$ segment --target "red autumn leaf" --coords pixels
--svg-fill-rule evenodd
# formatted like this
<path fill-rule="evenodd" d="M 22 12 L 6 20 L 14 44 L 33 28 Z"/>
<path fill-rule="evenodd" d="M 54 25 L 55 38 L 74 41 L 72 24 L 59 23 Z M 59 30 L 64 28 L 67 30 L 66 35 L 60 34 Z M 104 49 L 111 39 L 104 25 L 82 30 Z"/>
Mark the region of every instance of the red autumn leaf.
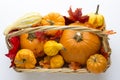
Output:
<path fill-rule="evenodd" d="M 44 32 L 42 31 L 37 31 L 39 32 L 35 32 L 36 37 L 41 41 L 45 41 L 47 37 L 46 36 Z"/>
<path fill-rule="evenodd" d="M 65 25 L 70 25 L 68 24 L 74 23 L 74 21 L 65 16 L 63 16 L 65 20 Z"/>
<path fill-rule="evenodd" d="M 50 39 L 55 40 L 59 39 L 61 36 L 63 31 L 59 30 L 55 33 L 55 36 L 50 37 Z"/>
<path fill-rule="evenodd" d="M 4 54 L 11 59 L 11 60 L 15 58 L 16 54 L 19 49 L 20 45 L 20 41 L 18 36 L 16 36 L 11 38 L 10 37 L 9 41 L 12 47 L 9 51 L 9 53 L 7 54 Z"/>
<path fill-rule="evenodd" d="M 84 15 L 86 16 L 82 16 L 82 8 L 76 8 L 75 12 L 72 11 L 71 6 L 70 9 L 68 11 L 69 15 L 71 20 L 75 21 L 79 21 L 79 22 L 83 23 L 87 21 L 88 21 L 89 17 L 90 16 Z"/>
<path fill-rule="evenodd" d="M 83 17 L 82 15 L 79 19 L 79 22 L 83 23 L 88 21 L 89 17 L 90 16 L 85 15 Z"/>
<path fill-rule="evenodd" d="M 75 20 L 73 21 L 79 20 L 79 19 L 82 15 L 82 11 L 81 10 L 83 9 L 79 8 L 78 8 L 74 11 L 76 12 L 73 12 L 71 6 L 68 11 L 69 15 L 71 20 Z"/>
<path fill-rule="evenodd" d="M 9 41 L 12 47 L 7 54 L 4 55 L 11 59 L 11 63 L 10 67 L 13 67 L 14 65 L 14 59 L 18 50 L 19 50 L 20 45 L 20 41 L 18 36 L 17 36 L 10 38 Z"/>
<path fill-rule="evenodd" d="M 109 56 L 107 52 L 106 53 L 103 47 L 100 49 L 100 52 L 107 60 Z"/>
<path fill-rule="evenodd" d="M 10 68 L 16 65 L 14 63 L 14 58 L 12 61 L 11 59 L 11 63 Z"/>

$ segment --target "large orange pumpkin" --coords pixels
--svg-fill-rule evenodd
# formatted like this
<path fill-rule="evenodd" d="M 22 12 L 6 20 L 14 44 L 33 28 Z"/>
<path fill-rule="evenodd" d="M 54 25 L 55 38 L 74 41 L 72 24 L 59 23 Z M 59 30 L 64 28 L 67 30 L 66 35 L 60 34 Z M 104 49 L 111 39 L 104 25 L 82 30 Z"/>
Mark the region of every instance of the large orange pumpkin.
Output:
<path fill-rule="evenodd" d="M 33 34 L 24 33 L 26 34 L 21 34 L 20 37 L 20 44 L 22 49 L 28 49 L 32 50 L 35 55 L 35 57 L 40 57 L 44 55 L 43 51 L 43 47 L 44 43 L 43 41 L 39 41 L 36 37 L 35 38 Z"/>
<path fill-rule="evenodd" d="M 52 12 L 43 17 L 42 22 L 41 20 L 41 25 L 45 26 L 49 26 L 50 24 L 50 26 L 54 25 L 59 26 L 65 25 L 65 20 L 63 16 L 58 13 L 54 12 Z M 54 36 L 58 30 L 50 30 L 45 32 L 47 33 L 45 34 L 49 35 Z"/>
<path fill-rule="evenodd" d="M 80 32 L 82 33 L 72 30 L 64 30 L 64 31 L 60 40 L 60 43 L 62 43 L 66 50 L 62 51 L 61 50 L 61 55 L 64 57 L 65 61 L 69 63 L 74 62 L 76 62 L 82 65 L 86 64 L 86 62 L 90 55 L 94 54 L 99 50 L 101 46 L 101 42 L 99 37 L 96 35 L 89 32 Z"/>

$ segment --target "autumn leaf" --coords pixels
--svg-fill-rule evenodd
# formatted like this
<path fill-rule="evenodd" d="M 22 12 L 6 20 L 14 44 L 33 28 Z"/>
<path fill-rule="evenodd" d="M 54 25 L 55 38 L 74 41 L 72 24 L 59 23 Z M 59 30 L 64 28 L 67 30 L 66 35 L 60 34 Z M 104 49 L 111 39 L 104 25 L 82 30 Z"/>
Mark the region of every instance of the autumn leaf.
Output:
<path fill-rule="evenodd" d="M 10 38 L 9 41 L 12 47 L 8 52 L 8 53 L 4 55 L 6 56 L 11 60 L 11 64 L 10 67 L 13 67 L 14 65 L 14 59 L 16 55 L 18 50 L 19 50 L 20 46 L 20 41 L 18 36 L 17 36 Z"/>
<path fill-rule="evenodd" d="M 104 34 L 110 35 L 115 34 L 117 33 L 112 30 L 108 30 L 104 32 L 106 33 Z"/>
<path fill-rule="evenodd" d="M 69 17 L 70 20 L 75 21 L 79 21 L 79 22 L 83 23 L 87 21 L 88 21 L 89 17 L 89 16 L 86 15 L 82 16 L 82 8 L 76 8 L 76 9 L 73 13 L 71 6 L 68 11 Z"/>
<path fill-rule="evenodd" d="M 63 31 L 59 30 L 54 34 L 56 35 L 49 38 L 52 40 L 58 40 L 61 36 Z"/>
<path fill-rule="evenodd" d="M 74 23 L 74 21 L 65 16 L 63 16 L 65 20 L 65 25 L 70 25 L 68 24 Z"/>
<path fill-rule="evenodd" d="M 109 56 L 107 52 L 106 53 L 103 47 L 100 49 L 100 52 L 107 60 Z"/>
<path fill-rule="evenodd" d="M 7 54 L 5 54 L 7 57 L 11 59 L 11 60 L 15 58 L 16 54 L 19 49 L 20 45 L 20 41 L 18 36 L 17 36 L 10 38 L 9 41 L 12 46 L 12 47 Z"/>
<path fill-rule="evenodd" d="M 37 31 L 39 32 L 35 32 L 35 35 L 37 38 L 38 39 L 41 41 L 45 41 L 47 37 L 46 36 L 44 32 L 45 31 Z"/>

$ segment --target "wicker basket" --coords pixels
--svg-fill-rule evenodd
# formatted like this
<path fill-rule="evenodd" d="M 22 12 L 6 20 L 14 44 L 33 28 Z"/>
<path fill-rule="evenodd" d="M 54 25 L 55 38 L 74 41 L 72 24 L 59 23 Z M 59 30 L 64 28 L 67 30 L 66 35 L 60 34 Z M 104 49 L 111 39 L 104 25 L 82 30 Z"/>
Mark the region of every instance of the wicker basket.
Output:
<path fill-rule="evenodd" d="M 53 26 L 43 26 L 45 27 L 37 26 L 39 27 L 34 27 L 21 29 L 17 31 L 10 33 L 6 35 L 6 42 L 8 49 L 9 50 L 12 46 L 9 41 L 9 37 L 10 38 L 14 36 L 18 36 L 23 33 L 33 33 L 37 31 L 41 31 L 52 30 L 63 30 L 70 29 L 82 32 L 86 32 L 84 31 L 89 32 L 96 34 L 100 37 L 102 38 L 102 44 L 104 48 L 105 52 L 107 52 L 110 57 L 111 51 L 108 41 L 108 37 L 106 33 L 105 35 L 104 29 L 103 31 L 95 29 L 82 26 L 70 26 L 72 27 L 64 26 L 59 27 Z M 54 69 L 46 69 L 39 67 L 34 68 L 36 69 L 21 69 L 14 67 L 14 70 L 18 72 L 57 72 L 72 73 L 85 73 L 89 71 L 85 68 L 74 70 L 73 70 L 69 68 L 63 67 L 64 68 Z M 108 63 L 108 68 L 110 65 L 110 58 L 109 56 Z"/>

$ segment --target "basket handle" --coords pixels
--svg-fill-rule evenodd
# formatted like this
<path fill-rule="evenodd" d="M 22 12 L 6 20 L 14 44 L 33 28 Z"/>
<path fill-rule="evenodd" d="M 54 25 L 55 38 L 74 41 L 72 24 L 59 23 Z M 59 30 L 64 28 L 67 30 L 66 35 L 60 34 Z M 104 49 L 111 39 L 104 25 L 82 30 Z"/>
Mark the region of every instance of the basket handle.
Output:
<path fill-rule="evenodd" d="M 106 53 L 107 52 L 111 52 L 111 50 L 109 46 L 108 39 L 108 34 L 104 33 L 106 32 L 101 30 L 85 27 L 86 26 L 59 26 L 61 27 L 53 26 L 43 26 L 45 27 L 41 26 L 37 26 L 39 27 L 34 27 L 21 29 L 17 31 L 7 34 L 5 40 L 6 38 L 6 43 L 9 50 L 11 47 L 12 47 L 10 43 L 9 42 L 9 38 L 13 37 L 14 36 L 19 36 L 20 34 L 27 33 L 33 33 L 39 31 L 54 30 L 66 30 L 67 29 L 74 30 L 82 32 L 90 32 L 96 34 L 103 39 L 102 42 Z"/>

